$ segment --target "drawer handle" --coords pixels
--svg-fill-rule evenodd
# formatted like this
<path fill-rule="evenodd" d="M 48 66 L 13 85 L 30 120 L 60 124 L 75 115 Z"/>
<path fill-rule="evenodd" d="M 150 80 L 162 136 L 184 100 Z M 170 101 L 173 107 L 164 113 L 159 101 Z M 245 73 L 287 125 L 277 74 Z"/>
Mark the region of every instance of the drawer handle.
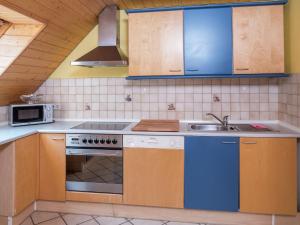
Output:
<path fill-rule="evenodd" d="M 197 69 L 189 69 L 186 71 L 191 72 L 195 72 L 200 70 Z"/>
<path fill-rule="evenodd" d="M 56 141 L 65 140 L 65 138 L 63 138 L 53 137 L 53 138 L 50 139 Z"/>
<path fill-rule="evenodd" d="M 257 144 L 257 142 L 243 142 L 243 144 L 254 145 L 252 144 Z"/>
<path fill-rule="evenodd" d="M 226 144 L 237 144 L 237 142 L 232 141 L 234 142 L 228 142 L 224 141 L 221 143 Z"/>
<path fill-rule="evenodd" d="M 250 69 L 248 68 L 236 68 L 237 71 L 248 71 Z"/>
<path fill-rule="evenodd" d="M 177 70 L 169 70 L 169 72 L 181 72 L 183 70 L 179 69 Z"/>

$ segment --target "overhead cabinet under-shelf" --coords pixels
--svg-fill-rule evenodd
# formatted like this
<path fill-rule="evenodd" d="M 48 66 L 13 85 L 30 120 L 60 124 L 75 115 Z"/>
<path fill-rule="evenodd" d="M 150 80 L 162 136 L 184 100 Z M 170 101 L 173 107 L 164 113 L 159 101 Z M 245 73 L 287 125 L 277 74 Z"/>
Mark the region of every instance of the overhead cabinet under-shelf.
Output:
<path fill-rule="evenodd" d="M 129 13 L 129 76 L 139 76 L 143 77 L 160 76 L 166 77 L 174 75 L 185 75 L 185 77 L 198 76 L 215 76 L 250 75 L 280 75 L 284 74 L 284 36 L 283 13 L 283 5 L 266 5 L 260 6 L 227 7 L 190 9 L 168 11 Z"/>

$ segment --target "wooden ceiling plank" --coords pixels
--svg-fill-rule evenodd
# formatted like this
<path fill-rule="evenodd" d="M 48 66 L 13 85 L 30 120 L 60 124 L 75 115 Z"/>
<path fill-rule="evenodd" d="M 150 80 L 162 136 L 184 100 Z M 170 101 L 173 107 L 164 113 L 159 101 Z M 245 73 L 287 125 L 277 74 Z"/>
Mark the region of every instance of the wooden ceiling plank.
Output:
<path fill-rule="evenodd" d="M 93 12 L 96 17 L 98 17 L 99 14 L 105 6 L 105 4 L 100 0 L 101 1 L 89 0 L 79 0 L 81 3 L 82 4 L 92 12 Z"/>
<path fill-rule="evenodd" d="M 22 13 L 26 13 L 32 15 L 38 15 L 38 17 L 40 17 L 44 20 L 49 22 L 50 21 L 58 26 L 60 26 L 64 29 L 68 30 L 71 32 L 79 32 L 86 33 L 88 23 L 84 22 L 73 13 L 70 13 L 70 10 L 61 8 L 59 9 L 54 8 L 54 6 L 49 5 L 49 0 L 38 1 L 34 0 L 20 1 L 17 2 L 13 0 L 12 0 L 5 1 L 5 4 L 8 4 L 16 9 L 20 9 Z"/>
<path fill-rule="evenodd" d="M 44 25 L 38 24 L 12 24 L 10 28 L 10 30 L 9 28 L 5 34 L 5 35 L 12 36 L 29 36 L 31 37 L 36 36 L 37 33 L 41 31 L 44 27 Z"/>
<path fill-rule="evenodd" d="M 0 4 L 0 18 L 10 22 L 10 23 L 19 24 L 40 24 L 42 23 L 36 20 L 26 16 L 5 6 Z"/>
<path fill-rule="evenodd" d="M 56 54 L 47 52 L 45 52 L 38 50 L 30 48 L 27 48 L 22 54 L 22 56 L 39 59 L 42 60 L 44 59 L 52 61 L 63 61 L 65 57 L 65 55 Z M 0 57 L 1 55 L 1 46 L 0 48 Z"/>
<path fill-rule="evenodd" d="M 52 44 L 46 43 L 42 40 L 36 40 L 36 39 L 30 44 L 29 48 L 35 49 L 40 51 L 47 52 L 55 54 L 67 55 L 72 49 L 67 48 L 63 47 L 60 47 Z"/>
<path fill-rule="evenodd" d="M 22 46 L 20 47 L 15 46 L 1 45 L 0 43 L 0 57 L 3 56 L 14 57 L 21 52 L 23 48 Z"/>
<path fill-rule="evenodd" d="M 49 74 L 54 71 L 53 70 L 49 68 L 34 66 L 30 66 L 22 65 L 12 64 L 14 65 L 10 66 L 2 76 L 3 77 L 5 77 L 6 72 L 8 73 L 13 72 L 26 74 L 35 73 L 49 73 Z"/>
<path fill-rule="evenodd" d="M 2 35 L 4 35 L 7 31 L 12 25 L 12 24 L 6 21 L 4 21 L 0 19 L 0 37 L 1 39 Z"/>
<path fill-rule="evenodd" d="M 40 4 L 42 8 L 46 8 L 47 15 L 48 13 L 47 17 L 51 17 L 53 16 L 58 19 L 56 19 L 50 20 L 53 21 L 58 22 L 58 24 L 66 23 L 65 29 L 67 29 L 68 25 L 77 26 L 85 31 L 86 31 L 91 24 L 95 24 L 98 22 L 94 20 L 95 19 L 87 16 L 81 16 L 77 13 L 72 10 L 72 8 L 68 7 L 68 4 L 73 3 L 73 1 L 67 1 L 49 0 L 45 0 L 41 1 L 31 0 L 37 3 L 35 4 Z"/>
<path fill-rule="evenodd" d="M 22 56 L 19 56 L 14 62 L 15 65 L 29 66 L 43 68 L 56 69 L 59 64 L 59 62 L 52 62 L 44 60 L 35 59 Z M 37 66 L 32 66 L 34 65 L 39 65 Z"/>
<path fill-rule="evenodd" d="M 87 20 L 89 24 L 92 23 L 96 23 L 98 22 L 97 17 L 97 15 L 96 15 L 85 6 L 87 4 L 84 4 L 78 0 L 74 0 L 72 1 L 65 1 L 61 3 L 64 4 L 65 4 L 72 12 L 78 16 L 76 17 L 80 17 Z M 88 17 L 86 16 L 89 15 Z"/>

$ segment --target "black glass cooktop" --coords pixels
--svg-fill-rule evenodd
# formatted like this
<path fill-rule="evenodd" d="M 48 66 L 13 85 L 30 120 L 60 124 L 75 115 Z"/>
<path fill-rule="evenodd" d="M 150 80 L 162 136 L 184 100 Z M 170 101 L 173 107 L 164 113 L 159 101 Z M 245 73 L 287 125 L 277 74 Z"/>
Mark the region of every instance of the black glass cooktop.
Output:
<path fill-rule="evenodd" d="M 72 128 L 72 129 L 76 129 L 93 130 L 122 130 L 126 128 L 126 127 L 130 125 L 130 123 L 120 122 L 86 122 Z"/>

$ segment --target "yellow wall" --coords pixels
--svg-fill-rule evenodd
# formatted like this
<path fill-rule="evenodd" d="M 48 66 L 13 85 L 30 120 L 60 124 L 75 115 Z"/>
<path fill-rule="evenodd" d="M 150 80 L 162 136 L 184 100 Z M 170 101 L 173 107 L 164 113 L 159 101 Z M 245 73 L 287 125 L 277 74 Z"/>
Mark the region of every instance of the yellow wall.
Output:
<path fill-rule="evenodd" d="M 285 39 L 286 47 L 285 45 L 286 63 L 286 68 L 288 73 L 300 73 L 300 0 L 289 0 L 289 2 L 285 7 Z"/>
<path fill-rule="evenodd" d="M 72 52 L 61 64 L 53 73 L 50 78 L 54 79 L 61 78 L 68 78 L 91 77 L 122 77 L 127 76 L 128 72 L 128 67 L 100 67 L 90 68 L 75 66 L 70 65 L 71 61 L 75 60 L 83 55 L 97 46 L 98 34 L 98 26 L 96 26 L 81 42 Z M 128 40 L 127 36 L 128 19 L 126 13 L 122 10 L 120 18 L 120 24 L 121 22 L 120 30 L 121 48 L 126 55 L 127 53 L 127 46 Z"/>

